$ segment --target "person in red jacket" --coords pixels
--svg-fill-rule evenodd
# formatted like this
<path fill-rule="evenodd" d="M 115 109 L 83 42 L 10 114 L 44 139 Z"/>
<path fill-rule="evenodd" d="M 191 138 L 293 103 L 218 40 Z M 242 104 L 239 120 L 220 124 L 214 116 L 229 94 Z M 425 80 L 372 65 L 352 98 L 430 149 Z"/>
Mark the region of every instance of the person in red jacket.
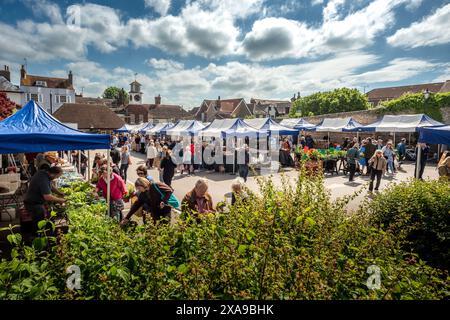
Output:
<path fill-rule="evenodd" d="M 117 174 L 112 172 L 111 168 L 110 185 L 110 216 L 119 220 L 120 222 L 122 219 L 122 212 L 124 208 L 124 204 L 123 197 L 127 192 L 125 183 L 123 179 Z M 100 169 L 100 176 L 96 188 L 96 193 L 95 195 L 98 199 L 98 194 L 101 190 L 102 195 L 106 200 L 107 196 L 107 185 L 108 177 L 107 166 L 102 166 Z"/>

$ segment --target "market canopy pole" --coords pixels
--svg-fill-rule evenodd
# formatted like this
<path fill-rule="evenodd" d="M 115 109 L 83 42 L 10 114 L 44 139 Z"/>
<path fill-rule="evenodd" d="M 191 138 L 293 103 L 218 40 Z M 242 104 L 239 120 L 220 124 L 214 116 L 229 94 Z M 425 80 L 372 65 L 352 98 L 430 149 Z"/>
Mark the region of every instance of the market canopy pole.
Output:
<path fill-rule="evenodd" d="M 87 167 L 87 173 L 88 171 L 87 176 L 89 182 L 91 179 L 91 171 L 90 156 L 90 150 L 88 150 L 88 159 L 87 164 L 88 162 Z"/>
<path fill-rule="evenodd" d="M 418 152 L 417 150 L 416 161 L 416 167 L 415 178 L 418 179 L 419 177 L 420 167 L 419 167 L 421 164 L 421 160 L 422 152 L 420 143 L 418 143 L 417 146 Z"/>
<path fill-rule="evenodd" d="M 81 150 L 79 150 L 78 153 L 78 173 L 81 174 Z"/>

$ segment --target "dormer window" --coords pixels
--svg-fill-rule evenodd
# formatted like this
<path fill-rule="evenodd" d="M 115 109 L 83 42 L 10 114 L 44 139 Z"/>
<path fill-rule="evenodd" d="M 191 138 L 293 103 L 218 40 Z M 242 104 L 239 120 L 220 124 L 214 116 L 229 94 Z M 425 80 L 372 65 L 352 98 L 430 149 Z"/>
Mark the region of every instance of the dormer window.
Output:
<path fill-rule="evenodd" d="M 47 87 L 47 85 L 46 81 L 36 81 L 35 85 L 38 86 Z"/>

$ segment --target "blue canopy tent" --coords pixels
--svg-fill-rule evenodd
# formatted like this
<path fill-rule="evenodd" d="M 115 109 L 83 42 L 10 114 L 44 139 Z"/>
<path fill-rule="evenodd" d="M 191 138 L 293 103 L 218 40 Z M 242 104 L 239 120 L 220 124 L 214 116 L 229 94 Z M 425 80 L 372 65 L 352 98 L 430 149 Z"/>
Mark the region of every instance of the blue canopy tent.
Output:
<path fill-rule="evenodd" d="M 267 135 L 271 136 L 273 133 L 277 135 L 298 135 L 300 130 L 296 129 L 290 128 L 281 124 L 279 124 L 270 118 L 258 118 L 256 119 L 251 119 L 243 120 L 246 124 L 257 129 L 261 131 L 265 131 Z"/>
<path fill-rule="evenodd" d="M 0 122 L 0 154 L 6 154 L 27 153 L 53 151 L 86 150 L 110 149 L 110 136 L 105 134 L 93 134 L 81 132 L 64 125 L 48 113 L 31 99 L 22 109 L 6 119 Z M 108 216 L 110 211 L 110 184 L 108 180 L 107 189 Z M 110 165 L 109 167 L 110 155 L 107 151 L 108 159 L 108 173 L 110 173 Z"/>
<path fill-rule="evenodd" d="M 280 125 L 298 130 L 313 131 L 315 130 L 316 125 L 310 123 L 302 118 L 292 118 L 288 119 L 283 119 L 280 123 Z"/>
<path fill-rule="evenodd" d="M 267 136 L 267 132 L 264 130 L 259 130 L 248 125 L 241 119 L 235 119 L 235 122 L 227 129 L 222 131 L 222 136 L 223 138 L 232 137 L 257 137 L 261 135 Z"/>
<path fill-rule="evenodd" d="M 176 125 L 166 131 L 167 136 L 168 135 L 179 136 L 197 136 L 199 132 L 205 128 L 206 126 L 202 123 L 200 121 L 190 120 L 184 120 L 184 122 L 180 122 Z"/>
<path fill-rule="evenodd" d="M 382 119 L 374 123 L 368 125 L 364 127 L 362 131 L 374 132 L 385 132 L 412 133 L 418 131 L 419 128 L 433 126 L 444 125 L 439 122 L 424 114 L 411 114 L 409 115 L 384 115 Z"/>
<path fill-rule="evenodd" d="M 154 126 L 153 124 L 149 122 L 145 124 L 143 124 L 139 129 L 138 127 L 137 132 L 141 133 L 142 134 L 146 134 L 147 131 L 153 128 L 154 128 L 155 124 Z"/>
<path fill-rule="evenodd" d="M 364 126 L 352 118 L 350 117 L 346 117 L 348 118 L 327 118 L 322 121 L 318 126 L 316 126 L 315 130 L 319 132 L 339 132 L 354 131 L 358 131 L 358 128 L 362 128 Z"/>
<path fill-rule="evenodd" d="M 201 121 L 189 120 L 180 120 L 176 125 L 165 131 L 167 135 L 176 136 L 196 136 L 201 130 L 205 128 L 205 125 L 200 122 Z"/>
<path fill-rule="evenodd" d="M 131 132 L 131 130 L 128 126 L 127 124 L 124 124 L 122 127 L 117 129 L 113 130 L 113 132 L 118 133 L 127 133 Z"/>
<path fill-rule="evenodd" d="M 39 152 L 54 151 L 110 149 L 110 135 L 105 135 L 85 133 L 66 126 L 53 117 L 31 99 L 24 107 L 13 115 L 0 122 L 0 154 L 9 154 Z"/>
<path fill-rule="evenodd" d="M 450 145 L 450 125 L 441 125 L 443 126 L 427 127 L 423 127 L 418 129 L 419 133 L 419 142 L 422 142 L 432 144 L 441 144 Z"/>
<path fill-rule="evenodd" d="M 153 127 L 149 129 L 146 130 L 146 134 L 156 135 L 157 134 L 165 134 L 165 131 L 168 129 L 172 128 L 174 125 L 173 123 L 158 123 Z"/>

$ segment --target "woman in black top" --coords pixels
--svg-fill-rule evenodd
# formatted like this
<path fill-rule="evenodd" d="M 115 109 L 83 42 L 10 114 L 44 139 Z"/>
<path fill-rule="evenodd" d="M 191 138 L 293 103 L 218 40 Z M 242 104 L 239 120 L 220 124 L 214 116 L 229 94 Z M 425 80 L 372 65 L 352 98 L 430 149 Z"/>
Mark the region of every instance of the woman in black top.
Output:
<path fill-rule="evenodd" d="M 175 170 L 177 166 L 173 161 L 172 156 L 171 158 L 172 153 L 170 149 L 168 149 L 165 156 L 161 162 L 160 167 L 163 171 L 163 182 L 167 185 L 171 187 L 171 183 L 173 178 L 175 174 Z"/>

